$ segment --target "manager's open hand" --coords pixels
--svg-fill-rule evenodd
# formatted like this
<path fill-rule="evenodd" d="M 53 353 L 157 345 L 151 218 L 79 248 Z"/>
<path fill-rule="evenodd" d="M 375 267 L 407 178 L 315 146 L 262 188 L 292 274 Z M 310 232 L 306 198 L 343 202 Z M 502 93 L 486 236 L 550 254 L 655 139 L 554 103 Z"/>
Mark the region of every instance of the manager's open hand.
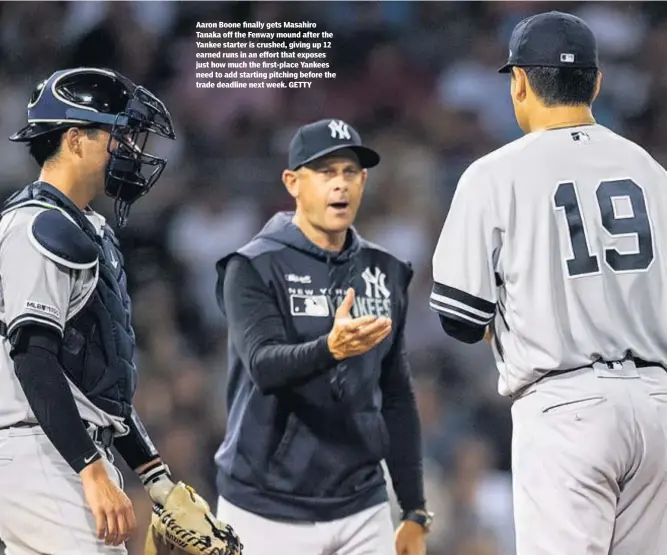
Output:
<path fill-rule="evenodd" d="M 364 316 L 357 318 L 352 318 L 350 313 L 354 300 L 354 290 L 349 288 L 343 301 L 336 311 L 333 327 L 328 337 L 328 346 L 335 359 L 340 360 L 366 353 L 387 337 L 391 331 L 392 324 L 391 319 L 385 317 L 369 316 Z"/>

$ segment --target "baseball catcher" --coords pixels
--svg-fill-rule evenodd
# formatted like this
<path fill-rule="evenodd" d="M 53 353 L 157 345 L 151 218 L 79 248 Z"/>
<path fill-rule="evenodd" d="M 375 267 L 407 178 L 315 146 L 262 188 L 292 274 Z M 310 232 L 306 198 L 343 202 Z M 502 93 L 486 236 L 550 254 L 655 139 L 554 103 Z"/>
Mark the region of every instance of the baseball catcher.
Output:
<path fill-rule="evenodd" d="M 167 161 L 145 150 L 149 135 L 173 140 L 176 134 L 166 105 L 148 90 L 111 69 L 83 67 L 59 70 L 38 84 L 28 102 L 28 123 L 10 139 L 27 145 L 40 170 L 39 178 L 15 192 L 3 205 L 0 214 L 0 457 L 0 534 L 10 554 L 127 555 L 126 540 L 137 529 L 132 503 L 123 490 L 122 475 L 115 465 L 112 446 L 141 480 L 156 510 L 149 533 L 155 544 L 173 552 L 176 547 L 190 554 L 239 555 L 240 543 L 232 530 L 213 519 L 204 500 L 183 483 L 175 483 L 132 403 L 140 374 L 134 360 L 136 339 L 123 257 L 116 234 L 105 218 L 89 204 L 104 193 L 114 200 L 114 211 L 119 229 L 126 224 L 131 205 L 150 191 L 163 171 Z"/>

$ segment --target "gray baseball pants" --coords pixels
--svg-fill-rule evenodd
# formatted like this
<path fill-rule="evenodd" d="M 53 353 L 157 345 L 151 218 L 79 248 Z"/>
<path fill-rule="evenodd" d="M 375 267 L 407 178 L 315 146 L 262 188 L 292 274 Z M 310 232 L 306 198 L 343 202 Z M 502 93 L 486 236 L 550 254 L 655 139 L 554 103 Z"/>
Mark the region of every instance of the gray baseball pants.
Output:
<path fill-rule="evenodd" d="M 513 430 L 513 477 L 517 555 L 667 555 L 667 371 L 660 367 L 637 368 L 633 361 L 612 364 L 597 363 L 591 367 L 549 376 L 531 386 L 514 400 L 512 408 Z"/>
<path fill-rule="evenodd" d="M 109 546 L 97 538 L 95 519 L 86 502 L 80 477 L 71 468 L 53 446 L 39 426 L 0 429 L 0 537 L 6 545 L 8 555 L 127 555 L 125 546 Z M 110 477 L 122 488 L 122 477 L 119 470 L 106 458 L 104 451 L 100 446 Z"/>
<path fill-rule="evenodd" d="M 239 536 L 244 546 L 243 555 L 395 555 L 394 533 L 389 504 L 385 503 L 368 509 L 348 517 L 328 522 L 310 522 L 298 523 L 270 520 L 244 510 L 219 497 L 217 516 L 219 520 L 231 524 Z"/>

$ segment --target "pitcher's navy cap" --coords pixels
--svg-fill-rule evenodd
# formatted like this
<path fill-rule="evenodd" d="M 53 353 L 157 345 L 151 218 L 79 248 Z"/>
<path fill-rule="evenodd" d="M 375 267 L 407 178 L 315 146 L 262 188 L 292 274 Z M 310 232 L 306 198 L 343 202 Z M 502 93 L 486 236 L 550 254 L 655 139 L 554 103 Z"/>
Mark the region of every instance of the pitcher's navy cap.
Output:
<path fill-rule="evenodd" d="M 303 126 L 297 131 L 290 144 L 289 151 L 289 169 L 295 170 L 322 156 L 347 148 L 355 152 L 362 168 L 370 168 L 376 166 L 380 160 L 379 154 L 372 149 L 363 145 L 359 134 L 353 127 L 341 120 L 333 119 L 324 119 Z"/>
<path fill-rule="evenodd" d="M 585 68 L 599 68 L 597 41 L 592 31 L 583 20 L 573 15 L 556 11 L 551 11 L 529 17 L 521 21 L 513 30 L 510 41 L 508 63 L 499 69 L 499 73 L 510 73 L 513 66 L 526 67 L 535 66 Z"/>

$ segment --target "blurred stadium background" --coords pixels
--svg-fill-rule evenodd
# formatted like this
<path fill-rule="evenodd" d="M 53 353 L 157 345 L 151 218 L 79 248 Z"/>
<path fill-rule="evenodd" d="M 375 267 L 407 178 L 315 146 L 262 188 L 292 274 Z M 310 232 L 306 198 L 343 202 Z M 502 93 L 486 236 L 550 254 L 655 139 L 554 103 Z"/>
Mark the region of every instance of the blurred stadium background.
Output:
<path fill-rule="evenodd" d="M 513 555 L 509 404 L 496 394 L 496 372 L 487 346 L 463 347 L 447 339 L 429 309 L 430 258 L 460 173 L 476 158 L 519 136 L 508 94 L 508 79 L 495 71 L 506 59 L 508 37 L 514 25 L 528 14 L 554 8 L 579 14 L 598 35 L 604 76 L 603 89 L 594 111 L 598 121 L 644 145 L 659 160 L 667 163 L 667 4 L 660 2 L 265 2 L 0 2 L 0 136 L 7 137 L 24 123 L 26 101 L 34 85 L 57 68 L 80 65 L 114 67 L 159 95 L 171 110 L 179 138 L 159 151 L 171 160 L 158 186 L 133 208 L 129 226 L 121 235 L 134 301 L 141 376 L 136 405 L 176 478 L 190 482 L 215 506 L 213 453 L 225 435 L 226 331 L 214 298 L 215 261 L 250 238 L 275 210 L 292 207 L 280 180 L 289 140 L 298 125 L 323 117 L 345 118 L 384 156 L 381 166 L 372 172 L 357 226 L 368 238 L 412 261 L 417 272 L 411 290 L 408 339 L 423 426 L 427 497 L 438 518 L 430 540 L 429 555 Z M 316 21 L 320 28 L 335 33 L 331 64 L 339 78 L 317 82 L 307 90 L 199 90 L 194 87 L 195 61 L 194 26 L 197 21 Z M 6 142 L 0 150 L 0 189 L 2 198 L 35 178 L 38 170 L 22 147 Z M 142 527 L 148 523 L 150 506 L 135 477 L 126 472 L 126 484 Z M 142 553 L 143 535 L 139 533 L 129 547 L 131 555 Z M 104 199 L 95 206 L 111 219 L 111 204 Z"/>

